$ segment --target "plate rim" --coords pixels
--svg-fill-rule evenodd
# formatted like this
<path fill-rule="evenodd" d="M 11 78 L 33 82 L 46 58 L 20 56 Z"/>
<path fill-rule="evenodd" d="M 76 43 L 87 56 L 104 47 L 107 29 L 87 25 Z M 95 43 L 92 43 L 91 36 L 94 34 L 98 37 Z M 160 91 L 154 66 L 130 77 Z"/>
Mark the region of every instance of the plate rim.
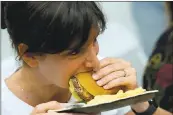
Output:
<path fill-rule="evenodd" d="M 77 107 L 65 108 L 57 110 L 50 110 L 48 111 L 60 112 L 72 110 L 76 109 L 80 109 L 81 107 L 81 109 L 85 108 L 89 108 L 97 106 L 106 105 L 104 104 L 109 104 L 120 101 L 126 100 L 130 98 L 134 98 L 138 96 L 150 94 L 154 94 L 159 92 L 159 90 L 150 90 L 152 91 L 147 91 L 143 93 L 135 95 L 136 96 L 131 96 L 122 98 L 112 101 L 111 101 L 104 103 L 97 104 L 87 105 L 87 104 L 80 107 Z"/>
<path fill-rule="evenodd" d="M 105 102 L 105 103 L 96 104 L 88 105 L 85 106 L 85 105 L 81 107 L 90 107 L 99 105 L 111 103 L 122 100 L 126 100 L 127 99 L 136 97 L 142 95 L 146 95 L 152 93 L 157 93 L 159 91 L 157 90 L 153 90 L 151 91 L 147 91 L 143 93 L 135 95 L 136 96 L 131 96 L 117 99 L 117 100 Z"/>

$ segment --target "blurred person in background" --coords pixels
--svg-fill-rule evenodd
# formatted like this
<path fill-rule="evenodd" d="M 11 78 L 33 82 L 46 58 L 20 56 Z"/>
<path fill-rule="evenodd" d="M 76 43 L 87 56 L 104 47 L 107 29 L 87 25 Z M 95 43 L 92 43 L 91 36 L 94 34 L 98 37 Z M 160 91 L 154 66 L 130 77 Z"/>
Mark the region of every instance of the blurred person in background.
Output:
<path fill-rule="evenodd" d="M 173 113 L 173 24 L 173 2 L 166 2 L 167 13 L 169 17 L 169 25 L 165 31 L 160 37 L 156 43 L 152 53 L 150 57 L 148 62 L 147 67 L 144 74 L 144 81 L 143 83 L 145 88 L 149 90 L 153 89 L 157 89 L 161 92 L 155 97 L 154 101 L 155 105 L 157 105 L 164 109 Z"/>
<path fill-rule="evenodd" d="M 165 4 L 169 20 L 168 22 L 169 25 L 163 34 L 161 35 L 156 43 L 148 62 L 145 72 L 144 71 L 143 87 L 148 90 L 159 90 L 159 92 L 154 98 L 151 103 L 152 104 L 156 107 L 157 107 L 161 108 L 157 110 L 156 111 L 154 115 L 165 115 L 172 114 L 173 112 L 173 24 L 173 2 L 166 2 Z M 131 115 L 135 114 L 133 112 L 130 114 L 129 112 L 129 115 Z"/>

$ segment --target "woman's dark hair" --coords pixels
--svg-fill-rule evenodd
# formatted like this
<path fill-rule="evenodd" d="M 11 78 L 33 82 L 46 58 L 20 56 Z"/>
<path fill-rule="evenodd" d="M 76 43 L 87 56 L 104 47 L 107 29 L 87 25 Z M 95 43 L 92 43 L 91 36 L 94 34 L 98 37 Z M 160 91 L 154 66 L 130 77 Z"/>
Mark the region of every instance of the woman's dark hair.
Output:
<path fill-rule="evenodd" d="M 50 2 L 46 1 L 38 2 L 32 2 L 25 1 L 21 2 L 6 2 L 2 4 L 4 8 L 1 7 L 2 14 L 1 19 L 1 24 L 2 24 L 1 28 L 7 28 L 9 35 L 12 40 L 13 46 L 17 49 L 18 45 L 21 43 L 27 44 L 28 48 L 26 52 L 37 53 L 50 53 L 52 54 L 61 52 L 69 49 L 74 51 L 79 49 L 85 44 L 88 39 L 88 37 L 91 27 L 95 26 L 99 28 L 100 32 L 103 32 L 106 24 L 104 16 L 101 10 L 100 10 L 95 2 Z M 76 44 L 71 47 L 72 44 Z"/>
<path fill-rule="evenodd" d="M 5 2 L 1 2 L 1 29 L 5 29 L 6 27 L 5 21 L 4 18 L 4 12 Z"/>

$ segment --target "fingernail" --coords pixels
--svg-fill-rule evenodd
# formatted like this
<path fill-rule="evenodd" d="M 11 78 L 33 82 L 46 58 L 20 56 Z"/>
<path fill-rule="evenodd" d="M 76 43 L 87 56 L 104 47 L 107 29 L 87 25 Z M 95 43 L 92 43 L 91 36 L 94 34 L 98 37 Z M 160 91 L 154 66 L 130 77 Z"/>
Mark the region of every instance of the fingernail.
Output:
<path fill-rule="evenodd" d="M 107 89 L 108 89 L 108 86 L 106 85 L 102 88 Z"/>
<path fill-rule="evenodd" d="M 97 79 L 97 75 L 95 74 L 92 75 L 93 79 L 97 80 L 95 79 Z"/>
<path fill-rule="evenodd" d="M 97 81 L 97 83 L 100 87 L 102 84 L 102 82 L 101 81 Z"/>

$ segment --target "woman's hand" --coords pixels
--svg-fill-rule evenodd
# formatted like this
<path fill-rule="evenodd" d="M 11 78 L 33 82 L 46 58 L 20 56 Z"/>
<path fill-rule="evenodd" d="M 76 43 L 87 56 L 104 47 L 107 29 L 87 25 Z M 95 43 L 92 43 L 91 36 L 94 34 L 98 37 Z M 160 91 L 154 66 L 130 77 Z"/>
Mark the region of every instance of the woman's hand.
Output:
<path fill-rule="evenodd" d="M 88 114 L 74 113 L 58 113 L 51 111 L 52 112 L 48 112 L 48 110 L 56 110 L 64 108 L 66 104 L 62 103 L 59 103 L 55 101 L 50 101 L 52 102 L 49 102 L 37 105 L 32 112 L 31 115 L 97 115 L 95 114 Z"/>
<path fill-rule="evenodd" d="M 130 63 L 125 61 L 125 60 L 113 58 L 105 58 L 100 61 L 100 68 L 97 72 L 93 74 L 93 78 L 96 80 L 98 85 L 103 87 L 105 89 L 110 89 L 119 86 L 125 86 L 126 90 L 131 90 L 136 88 L 137 87 L 136 76 L 136 72 L 134 68 L 132 67 Z"/>

